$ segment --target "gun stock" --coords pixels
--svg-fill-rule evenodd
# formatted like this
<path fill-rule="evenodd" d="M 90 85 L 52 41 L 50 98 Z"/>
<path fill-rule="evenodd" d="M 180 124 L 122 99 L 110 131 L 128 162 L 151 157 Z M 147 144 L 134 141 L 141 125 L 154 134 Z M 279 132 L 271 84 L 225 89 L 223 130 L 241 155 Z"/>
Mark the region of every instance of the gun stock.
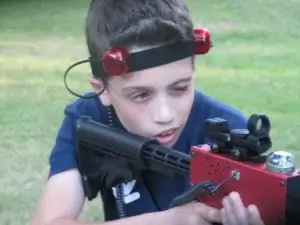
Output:
<path fill-rule="evenodd" d="M 95 187 L 97 181 L 103 172 L 100 166 L 104 159 L 108 161 L 110 160 L 124 162 L 133 170 L 138 171 L 148 170 L 162 173 L 168 176 L 173 176 L 176 174 L 189 174 L 190 159 L 190 155 L 179 152 L 162 146 L 155 140 L 144 138 L 92 120 L 88 117 L 82 117 L 76 121 L 75 138 L 75 145 L 78 167 L 82 177 L 87 196 L 90 200 L 94 198 L 99 190 L 99 186 Z M 130 177 L 123 177 L 124 181 L 132 178 Z"/>

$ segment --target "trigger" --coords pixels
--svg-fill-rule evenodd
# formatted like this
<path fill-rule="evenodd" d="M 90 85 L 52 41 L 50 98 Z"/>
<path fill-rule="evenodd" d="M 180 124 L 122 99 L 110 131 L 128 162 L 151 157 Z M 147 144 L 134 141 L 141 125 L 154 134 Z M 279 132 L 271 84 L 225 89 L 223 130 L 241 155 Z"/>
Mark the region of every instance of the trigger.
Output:
<path fill-rule="evenodd" d="M 196 200 L 199 201 L 202 194 L 206 192 L 208 188 L 212 185 L 209 181 L 203 181 L 193 186 L 191 189 L 179 196 L 174 199 L 170 207 L 172 208 L 173 207 L 180 206 L 186 204 L 187 204 Z"/>

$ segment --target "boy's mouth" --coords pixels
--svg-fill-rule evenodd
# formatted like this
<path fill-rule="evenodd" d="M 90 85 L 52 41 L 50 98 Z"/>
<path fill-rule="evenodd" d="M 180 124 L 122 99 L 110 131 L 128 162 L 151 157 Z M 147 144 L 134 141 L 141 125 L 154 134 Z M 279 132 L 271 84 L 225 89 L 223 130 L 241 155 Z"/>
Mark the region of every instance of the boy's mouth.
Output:
<path fill-rule="evenodd" d="M 175 140 L 176 136 L 176 130 L 177 132 L 178 128 L 171 128 L 173 129 L 169 129 L 162 132 L 155 136 L 155 138 L 160 144 L 165 145 L 172 143 Z"/>

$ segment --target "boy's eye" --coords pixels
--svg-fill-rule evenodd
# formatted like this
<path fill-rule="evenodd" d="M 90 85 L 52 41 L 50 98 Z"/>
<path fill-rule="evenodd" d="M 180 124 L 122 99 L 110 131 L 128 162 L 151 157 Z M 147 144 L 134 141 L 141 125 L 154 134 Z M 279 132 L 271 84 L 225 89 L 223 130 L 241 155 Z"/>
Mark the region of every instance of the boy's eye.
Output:
<path fill-rule="evenodd" d="M 136 102 L 140 102 L 144 101 L 148 99 L 150 95 L 148 92 L 138 92 L 140 93 L 136 93 L 131 96 L 131 99 Z"/>
<path fill-rule="evenodd" d="M 183 92 L 187 90 L 189 86 L 187 85 L 183 86 L 179 86 L 172 88 L 175 92 Z"/>

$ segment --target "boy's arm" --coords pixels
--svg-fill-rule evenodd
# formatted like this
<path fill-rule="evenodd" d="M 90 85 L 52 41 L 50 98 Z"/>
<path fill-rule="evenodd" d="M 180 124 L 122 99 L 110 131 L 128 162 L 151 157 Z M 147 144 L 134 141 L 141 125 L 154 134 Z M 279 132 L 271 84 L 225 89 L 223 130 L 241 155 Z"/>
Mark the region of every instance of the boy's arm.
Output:
<path fill-rule="evenodd" d="M 51 177 L 42 193 L 36 212 L 33 218 L 32 217 L 31 225 L 86 225 L 77 221 L 77 219 L 81 212 L 84 205 L 85 200 L 84 193 L 82 188 L 80 174 L 76 169 L 75 169 L 60 173 Z M 99 224 L 115 225 L 144 224 L 144 225 L 163 222 L 165 224 L 173 224 L 170 222 L 166 221 L 166 219 L 171 217 L 163 216 L 167 213 L 162 212 L 160 213 L 155 213 L 155 217 L 151 214 L 147 214 L 140 216 L 128 218 L 121 220 L 117 220 L 112 222 L 100 223 Z M 95 223 L 90 225 L 96 225 Z"/>
<path fill-rule="evenodd" d="M 31 221 L 30 225 L 134 225 L 151 225 L 155 224 L 176 225 L 207 225 L 211 223 L 205 222 L 205 220 L 209 221 L 220 222 L 220 216 L 218 210 L 209 207 L 200 203 L 194 203 L 164 211 L 152 213 L 148 213 L 141 215 L 108 222 L 87 224 L 86 223 L 82 223 L 77 220 L 82 210 L 85 199 L 79 172 L 75 169 L 57 174 L 50 178 L 42 194 L 36 211 Z"/>
<path fill-rule="evenodd" d="M 79 173 L 77 169 L 73 169 L 65 172 L 62 172 L 55 175 L 51 176 L 41 194 L 36 211 L 34 215 L 30 224 L 33 225 L 48 225 L 53 220 L 59 218 L 70 218 L 77 219 L 81 212 L 84 205 L 85 199 L 83 188 L 81 184 L 81 178 Z"/>

